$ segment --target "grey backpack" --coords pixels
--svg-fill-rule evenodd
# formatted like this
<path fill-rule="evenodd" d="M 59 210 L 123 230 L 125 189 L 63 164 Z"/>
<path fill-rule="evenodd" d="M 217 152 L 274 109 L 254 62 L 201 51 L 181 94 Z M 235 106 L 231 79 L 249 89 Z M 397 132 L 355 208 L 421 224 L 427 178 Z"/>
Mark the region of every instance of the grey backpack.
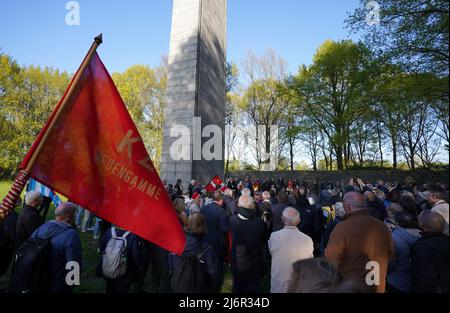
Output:
<path fill-rule="evenodd" d="M 119 278 L 126 274 L 127 268 L 127 242 L 126 238 L 130 232 L 125 232 L 121 237 L 117 236 L 115 227 L 111 228 L 112 237 L 108 242 L 102 258 L 102 272 L 105 277 L 112 279 Z"/>

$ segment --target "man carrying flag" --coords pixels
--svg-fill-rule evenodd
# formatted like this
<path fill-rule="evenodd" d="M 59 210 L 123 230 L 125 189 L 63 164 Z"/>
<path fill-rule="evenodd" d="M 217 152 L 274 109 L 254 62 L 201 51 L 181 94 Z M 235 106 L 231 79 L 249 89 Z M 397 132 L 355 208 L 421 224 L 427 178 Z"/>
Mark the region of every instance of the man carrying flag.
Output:
<path fill-rule="evenodd" d="M 174 253 L 181 254 L 185 244 L 185 235 L 178 221 L 176 213 L 148 154 L 141 138 L 109 74 L 96 52 L 97 47 L 102 43 L 102 37 L 98 36 L 62 98 L 20 166 L 21 171 L 0 207 L 0 215 L 7 213 L 30 176 L 92 212 L 97 216 L 133 233 Z"/>
<path fill-rule="evenodd" d="M 61 202 L 61 201 L 57 194 L 52 190 L 44 185 L 31 178 L 30 178 L 29 182 L 27 186 L 27 192 L 30 191 L 36 191 L 40 193 L 42 197 L 42 202 L 40 210 L 41 211 L 42 219 L 45 221 L 50 205 L 53 201 L 53 203 L 56 209 Z"/>

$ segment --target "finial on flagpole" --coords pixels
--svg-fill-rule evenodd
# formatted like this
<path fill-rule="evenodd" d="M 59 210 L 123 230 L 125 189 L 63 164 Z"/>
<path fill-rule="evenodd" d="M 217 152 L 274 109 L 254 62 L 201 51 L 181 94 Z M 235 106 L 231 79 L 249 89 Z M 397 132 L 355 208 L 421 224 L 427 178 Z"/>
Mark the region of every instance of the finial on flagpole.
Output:
<path fill-rule="evenodd" d="M 102 45 L 102 36 L 103 34 L 102 33 L 100 34 L 93 39 L 100 45 L 101 43 Z"/>

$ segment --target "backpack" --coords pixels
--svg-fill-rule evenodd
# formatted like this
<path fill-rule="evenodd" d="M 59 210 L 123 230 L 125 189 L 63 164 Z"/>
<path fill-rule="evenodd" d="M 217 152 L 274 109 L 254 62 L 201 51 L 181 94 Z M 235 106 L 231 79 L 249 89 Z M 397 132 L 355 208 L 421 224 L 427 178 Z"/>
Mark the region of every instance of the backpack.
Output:
<path fill-rule="evenodd" d="M 207 245 L 200 253 L 194 254 L 189 256 L 181 257 L 181 264 L 176 268 L 174 270 L 171 277 L 171 284 L 172 290 L 176 293 L 204 293 L 213 291 L 212 284 L 206 269 L 206 264 L 201 259 L 206 252 L 211 248 L 211 245 Z"/>
<path fill-rule="evenodd" d="M 112 237 L 108 242 L 105 250 L 102 257 L 102 274 L 106 277 L 112 279 L 120 278 L 126 274 L 127 270 L 127 242 L 126 238 L 130 233 L 129 231 L 125 232 L 121 237 L 117 236 L 115 227 L 112 227 L 111 230 Z"/>
<path fill-rule="evenodd" d="M 18 248 L 14 256 L 13 264 L 13 268 L 10 281 L 9 291 L 12 293 L 32 294 L 39 293 L 43 293 L 47 291 L 49 287 L 50 274 L 48 268 L 49 255 L 51 244 L 51 239 L 72 228 L 65 228 L 49 238 L 29 238 Z"/>

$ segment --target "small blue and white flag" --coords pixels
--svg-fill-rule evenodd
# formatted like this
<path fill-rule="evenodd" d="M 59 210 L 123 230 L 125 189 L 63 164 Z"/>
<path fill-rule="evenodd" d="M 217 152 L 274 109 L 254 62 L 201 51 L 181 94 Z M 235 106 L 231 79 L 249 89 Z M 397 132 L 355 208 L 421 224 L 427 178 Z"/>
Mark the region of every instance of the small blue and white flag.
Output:
<path fill-rule="evenodd" d="M 45 196 L 51 198 L 56 208 L 61 202 L 62 202 L 55 192 L 49 188 L 42 184 L 31 178 L 30 178 L 28 183 L 27 192 L 30 191 L 35 191 L 39 192 L 42 196 Z"/>

